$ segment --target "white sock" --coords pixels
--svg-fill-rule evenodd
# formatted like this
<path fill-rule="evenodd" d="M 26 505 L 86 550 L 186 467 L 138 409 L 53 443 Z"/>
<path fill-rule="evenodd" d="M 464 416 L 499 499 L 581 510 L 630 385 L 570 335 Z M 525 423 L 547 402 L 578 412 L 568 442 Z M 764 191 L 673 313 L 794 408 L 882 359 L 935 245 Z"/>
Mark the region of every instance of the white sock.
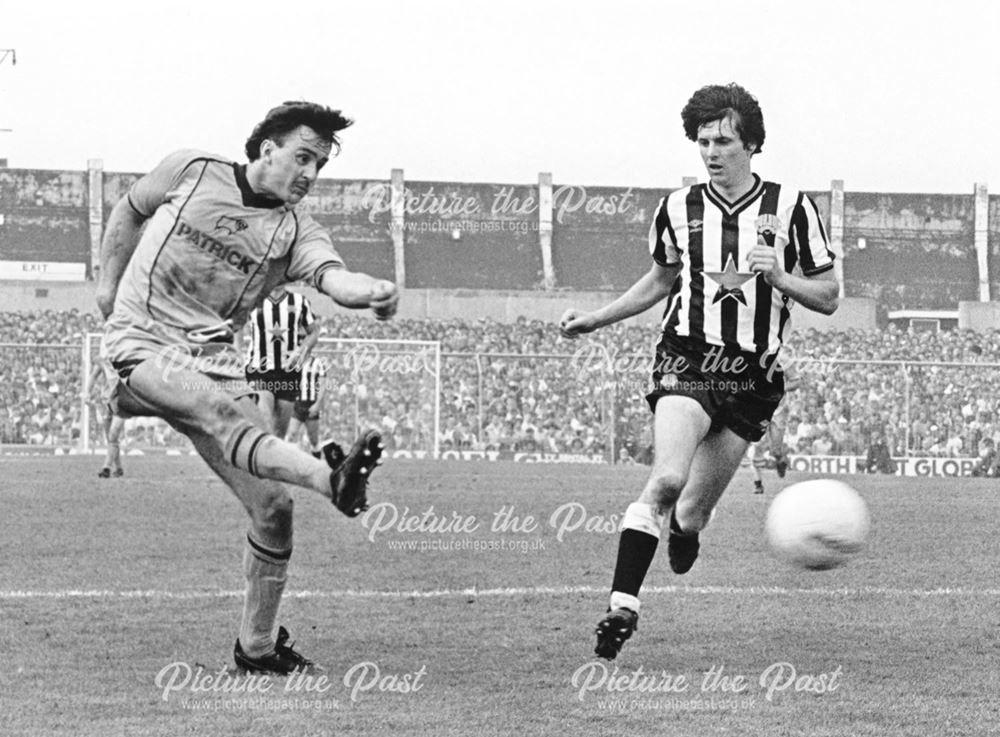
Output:
<path fill-rule="evenodd" d="M 610 609 L 626 608 L 638 613 L 640 608 L 640 600 L 635 596 L 619 592 L 612 592 L 610 599 Z"/>
<path fill-rule="evenodd" d="M 244 572 L 247 581 L 244 608 L 239 638 L 242 649 L 248 656 L 255 657 L 271 652 L 275 648 L 274 633 L 278 610 L 287 578 L 287 570 L 291 549 L 282 551 L 270 549 L 255 541 L 248 534 L 243 561 Z"/>
<path fill-rule="evenodd" d="M 629 505 L 622 519 L 619 530 L 630 529 L 640 531 L 660 539 L 666 520 L 666 515 L 658 514 L 654 505 L 636 502 Z"/>

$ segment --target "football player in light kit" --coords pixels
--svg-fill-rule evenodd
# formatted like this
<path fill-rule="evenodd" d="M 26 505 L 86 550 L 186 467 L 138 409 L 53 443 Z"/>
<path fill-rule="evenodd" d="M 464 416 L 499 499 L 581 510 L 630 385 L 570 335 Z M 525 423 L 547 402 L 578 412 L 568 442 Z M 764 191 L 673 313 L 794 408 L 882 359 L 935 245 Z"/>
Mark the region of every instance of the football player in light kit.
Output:
<path fill-rule="evenodd" d="M 794 304 L 828 315 L 837 309 L 839 288 L 833 273 L 833 260 L 815 203 L 800 191 L 761 178 L 751 171 L 751 158 L 761 150 L 765 136 L 762 113 L 756 99 L 738 84 L 707 86 L 695 92 L 681 113 L 685 133 L 698 147 L 710 181 L 671 192 L 658 206 L 650 231 L 651 269 L 617 300 L 590 313 L 569 309 L 559 322 L 563 337 L 573 338 L 640 313 L 668 297 L 648 401 L 654 416 L 654 461 L 650 476 L 638 499 L 624 513 L 608 613 L 598 622 L 596 654 L 612 660 L 636 628 L 640 609 L 639 592 L 665 528 L 670 567 L 680 575 L 692 568 L 699 551 L 699 536 L 751 443 L 760 439 L 783 394 L 783 376 L 776 361 Z"/>
<path fill-rule="evenodd" d="M 292 549 L 292 497 L 287 484 L 312 489 L 327 498 L 344 514 L 356 517 L 366 506 L 367 477 L 380 460 L 382 445 L 378 432 L 366 431 L 335 467 L 267 432 L 271 406 L 257 407 L 256 399 L 269 399 L 269 393 L 255 394 L 246 384 L 241 356 L 233 339 L 252 309 L 279 284 L 304 280 L 345 308 L 371 308 L 378 319 L 389 319 L 396 312 L 398 297 L 395 284 L 347 269 L 333 247 L 329 235 L 311 218 L 295 211 L 339 143 L 337 134 L 352 123 L 338 111 L 308 102 L 287 102 L 269 111 L 245 143 L 248 165 L 191 149 L 173 153 L 135 184 L 111 212 L 102 246 L 98 304 L 106 318 L 105 339 L 109 356 L 120 377 L 114 398 L 120 414 L 160 416 L 190 439 L 199 454 L 233 491 L 251 517 L 244 550 L 245 605 L 233 656 L 239 669 L 285 674 L 314 664 L 290 646 L 285 628 L 274 631 Z"/>
<path fill-rule="evenodd" d="M 104 462 L 98 474 L 98 478 L 120 478 L 125 476 L 121 460 L 121 438 L 124 432 L 124 419 L 117 414 L 110 400 L 118 379 L 115 370 L 104 354 L 105 350 L 102 342 L 101 356 L 95 364 L 84 390 L 84 397 L 99 411 L 101 423 L 107 445 Z"/>

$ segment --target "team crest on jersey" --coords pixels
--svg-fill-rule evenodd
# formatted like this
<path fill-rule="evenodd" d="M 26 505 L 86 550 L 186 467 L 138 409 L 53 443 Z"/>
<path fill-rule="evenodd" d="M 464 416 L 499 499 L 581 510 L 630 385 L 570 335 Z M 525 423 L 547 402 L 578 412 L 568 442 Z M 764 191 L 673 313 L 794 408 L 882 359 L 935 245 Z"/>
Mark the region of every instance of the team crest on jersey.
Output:
<path fill-rule="evenodd" d="M 666 390 L 668 391 L 676 389 L 680 383 L 678 375 L 673 373 L 667 373 L 661 377 L 659 382 L 661 390 Z"/>
<path fill-rule="evenodd" d="M 783 230 L 781 219 L 776 215 L 766 214 L 758 217 L 755 221 L 756 230 L 759 235 L 775 235 Z"/>
<path fill-rule="evenodd" d="M 233 235 L 237 233 L 248 229 L 248 225 L 246 221 L 241 218 L 223 215 L 219 217 L 215 229 L 229 235 Z"/>

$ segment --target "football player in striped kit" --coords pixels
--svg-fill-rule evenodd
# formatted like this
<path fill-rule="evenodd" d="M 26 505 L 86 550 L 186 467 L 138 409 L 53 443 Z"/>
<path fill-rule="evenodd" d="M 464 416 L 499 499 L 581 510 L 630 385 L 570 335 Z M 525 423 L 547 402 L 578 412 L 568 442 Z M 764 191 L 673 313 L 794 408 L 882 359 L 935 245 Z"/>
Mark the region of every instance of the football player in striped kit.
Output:
<path fill-rule="evenodd" d="M 321 443 L 319 432 L 319 411 L 324 393 L 326 370 L 323 360 L 314 356 L 309 359 L 303 367 L 301 375 L 299 393 L 294 403 L 291 417 L 285 439 L 291 442 L 296 442 L 302 427 L 305 427 L 311 453 L 316 457 L 320 457 L 322 450 L 329 443 Z"/>
<path fill-rule="evenodd" d="M 246 165 L 201 151 L 181 150 L 170 155 L 133 185 L 110 213 L 102 245 L 97 300 L 104 317 L 107 352 L 119 376 L 113 400 L 122 416 L 159 416 L 189 438 L 199 454 L 234 493 L 251 518 L 244 548 L 245 599 L 242 620 L 233 653 L 237 666 L 245 671 L 283 674 L 315 665 L 292 647 L 284 627 L 275 628 L 292 549 L 293 486 L 311 489 L 330 500 L 345 516 L 356 517 L 367 506 L 367 478 L 378 462 L 383 448 L 378 431 L 364 432 L 347 455 L 333 467 L 270 432 L 270 419 L 254 401 L 268 394 L 255 392 L 245 383 L 244 360 L 233 341 L 249 314 L 279 284 L 305 281 L 345 308 L 371 309 L 377 319 L 386 320 L 396 313 L 398 294 L 394 283 L 349 270 L 334 249 L 329 235 L 312 217 L 296 210 L 339 144 L 338 134 L 353 122 L 334 109 L 308 102 L 287 102 L 270 110 L 245 141 Z"/>
<path fill-rule="evenodd" d="M 301 293 L 289 291 L 284 285 L 279 285 L 263 302 L 250 313 L 248 322 L 250 333 L 247 343 L 246 378 L 254 389 L 270 392 L 274 399 L 273 431 L 276 436 L 284 438 L 288 432 L 294 405 L 299 397 L 303 368 L 318 340 L 320 326 L 306 297 Z"/>
<path fill-rule="evenodd" d="M 695 92 L 681 113 L 685 135 L 697 145 L 710 181 L 669 192 L 656 210 L 648 240 L 653 263 L 649 271 L 618 299 L 590 313 L 569 309 L 560 320 L 561 335 L 570 339 L 637 314 L 668 298 L 647 401 L 654 414 L 654 465 L 639 498 L 624 513 L 608 613 L 598 622 L 596 654 L 612 660 L 636 628 L 640 608 L 639 591 L 655 553 L 662 531 L 666 528 L 669 565 L 676 574 L 688 572 L 699 553 L 699 536 L 751 443 L 761 439 L 783 394 L 783 378 L 777 360 L 794 305 L 831 315 L 838 306 L 839 286 L 833 274 L 833 259 L 816 204 L 798 189 L 762 179 L 751 170 L 751 158 L 761 151 L 765 138 L 763 117 L 756 99 L 738 84 L 707 86 Z"/>

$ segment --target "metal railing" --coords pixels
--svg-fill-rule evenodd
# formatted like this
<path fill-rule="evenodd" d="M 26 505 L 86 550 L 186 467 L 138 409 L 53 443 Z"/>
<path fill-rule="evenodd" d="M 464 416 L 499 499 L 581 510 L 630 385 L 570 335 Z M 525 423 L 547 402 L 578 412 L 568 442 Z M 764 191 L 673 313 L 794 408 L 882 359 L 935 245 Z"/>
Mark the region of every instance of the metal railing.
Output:
<path fill-rule="evenodd" d="M 531 447 L 562 452 L 594 452 L 614 459 L 624 447 L 631 452 L 650 442 L 650 416 L 644 398 L 649 386 L 650 355 L 617 355 L 596 344 L 586 344 L 574 354 L 440 353 L 439 438 L 444 448 L 469 449 Z M 786 396 L 786 432 L 791 451 L 813 455 L 863 455 L 873 434 L 884 436 L 893 456 L 975 457 L 982 437 L 1000 438 L 1000 363 L 966 363 L 894 360 L 839 360 L 802 357 L 795 362 L 802 386 Z M 82 345 L 0 344 L 0 443 L 82 447 L 84 403 L 95 399 L 83 397 Z M 156 444 L 163 440 L 145 424 L 145 431 L 130 434 L 131 443 Z M 326 379 L 334 385 L 346 380 L 335 373 Z M 372 376 L 371 386 L 393 378 Z M 384 415 L 395 423 L 394 409 L 387 408 Z"/>

